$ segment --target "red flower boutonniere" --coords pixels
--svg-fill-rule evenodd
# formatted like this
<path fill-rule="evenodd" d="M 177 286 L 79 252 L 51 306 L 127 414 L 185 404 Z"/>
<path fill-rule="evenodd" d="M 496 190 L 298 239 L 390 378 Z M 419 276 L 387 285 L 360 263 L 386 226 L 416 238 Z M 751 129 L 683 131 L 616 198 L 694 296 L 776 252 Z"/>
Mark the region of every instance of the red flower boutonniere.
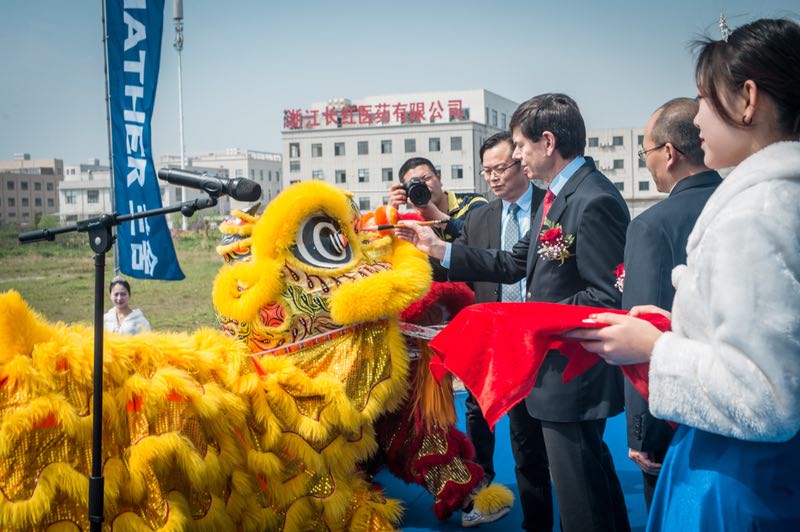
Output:
<path fill-rule="evenodd" d="M 616 278 L 614 285 L 622 294 L 624 288 L 625 270 L 624 263 L 620 263 L 614 268 L 613 273 Z"/>
<path fill-rule="evenodd" d="M 537 252 L 541 256 L 543 260 L 559 260 L 561 266 L 571 255 L 568 249 L 574 241 L 574 235 L 564 234 L 561 225 L 546 219 L 543 224 L 539 237 L 541 245 Z"/>

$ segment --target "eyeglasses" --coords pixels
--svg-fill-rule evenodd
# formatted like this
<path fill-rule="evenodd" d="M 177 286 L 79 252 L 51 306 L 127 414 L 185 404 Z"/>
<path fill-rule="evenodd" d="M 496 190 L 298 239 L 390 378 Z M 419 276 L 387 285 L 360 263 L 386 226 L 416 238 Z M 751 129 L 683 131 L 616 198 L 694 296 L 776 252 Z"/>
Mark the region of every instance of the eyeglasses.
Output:
<path fill-rule="evenodd" d="M 510 169 L 520 164 L 520 161 L 514 161 L 504 165 L 499 165 L 494 168 L 485 168 L 481 171 L 481 175 L 485 177 L 500 176 L 502 175 Z"/>
<path fill-rule="evenodd" d="M 665 147 L 669 143 L 665 143 L 647 150 L 639 150 L 637 154 L 639 159 L 643 162 L 646 162 L 647 154 L 651 152 Z M 680 153 L 685 154 L 680 149 L 673 145 L 673 148 Z"/>

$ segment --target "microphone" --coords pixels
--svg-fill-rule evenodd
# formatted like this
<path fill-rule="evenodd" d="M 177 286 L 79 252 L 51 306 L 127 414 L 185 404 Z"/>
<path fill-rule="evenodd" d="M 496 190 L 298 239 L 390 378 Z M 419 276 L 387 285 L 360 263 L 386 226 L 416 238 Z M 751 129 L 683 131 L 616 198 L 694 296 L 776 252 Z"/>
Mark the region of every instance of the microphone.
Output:
<path fill-rule="evenodd" d="M 160 169 L 157 173 L 159 179 L 164 180 L 172 184 L 183 186 L 204 191 L 215 198 L 226 194 L 237 201 L 258 201 L 261 196 L 261 188 L 259 184 L 252 180 L 240 177 L 230 179 L 225 177 L 176 169 Z"/>

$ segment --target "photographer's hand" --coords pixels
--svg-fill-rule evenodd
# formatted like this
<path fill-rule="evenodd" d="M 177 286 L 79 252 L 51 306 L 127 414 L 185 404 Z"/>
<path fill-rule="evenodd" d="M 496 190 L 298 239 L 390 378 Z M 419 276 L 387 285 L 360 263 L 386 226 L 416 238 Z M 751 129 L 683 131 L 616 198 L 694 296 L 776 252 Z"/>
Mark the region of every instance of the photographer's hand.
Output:
<path fill-rule="evenodd" d="M 402 183 L 396 183 L 391 186 L 388 204 L 392 207 L 399 210 L 400 206 L 406 204 L 411 205 L 408 198 L 405 190 Z"/>
<path fill-rule="evenodd" d="M 417 210 L 424 220 L 431 221 L 446 221 L 450 219 L 449 215 L 442 212 L 432 201 L 423 206 L 415 206 L 409 202 L 409 204 Z"/>

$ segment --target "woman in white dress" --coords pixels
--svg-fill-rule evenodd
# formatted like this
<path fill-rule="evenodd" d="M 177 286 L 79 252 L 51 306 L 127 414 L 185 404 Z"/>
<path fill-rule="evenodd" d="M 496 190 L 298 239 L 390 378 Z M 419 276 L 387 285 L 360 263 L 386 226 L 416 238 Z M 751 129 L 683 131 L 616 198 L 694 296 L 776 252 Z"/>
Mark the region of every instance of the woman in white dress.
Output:
<path fill-rule="evenodd" d="M 131 292 L 130 285 L 126 280 L 120 277 L 115 277 L 111 282 L 109 286 L 109 292 L 110 298 L 114 306 L 104 315 L 104 327 L 107 332 L 114 332 L 127 335 L 132 335 L 151 330 L 151 326 L 140 309 L 131 309 L 129 305 Z"/>

